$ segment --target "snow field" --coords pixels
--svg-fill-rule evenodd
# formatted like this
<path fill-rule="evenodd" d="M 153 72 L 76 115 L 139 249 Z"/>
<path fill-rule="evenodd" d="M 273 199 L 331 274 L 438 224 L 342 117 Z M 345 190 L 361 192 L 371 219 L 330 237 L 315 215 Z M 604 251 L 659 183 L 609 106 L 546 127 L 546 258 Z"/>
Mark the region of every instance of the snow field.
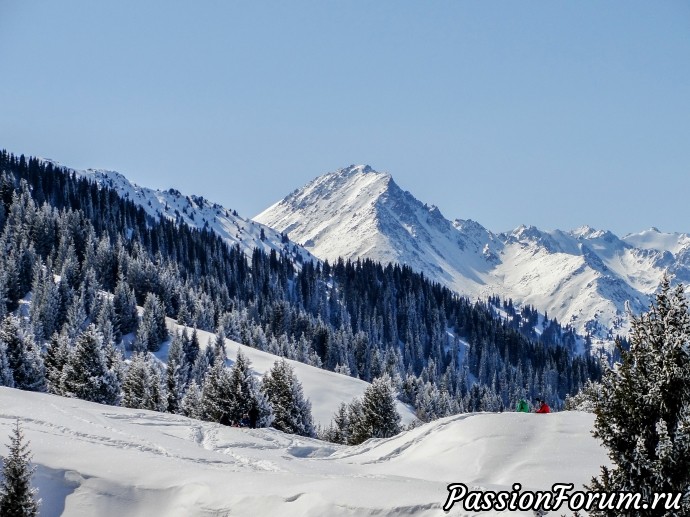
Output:
<path fill-rule="evenodd" d="M 508 413 L 459 415 L 435 421 L 388 439 L 370 440 L 356 447 L 341 446 L 267 429 L 231 428 L 174 415 L 107 406 L 50 395 L 0 388 L 0 436 L 7 437 L 16 418 L 20 418 L 38 469 L 34 479 L 43 499 L 42 516 L 205 516 L 216 515 L 241 516 L 372 516 L 391 515 L 442 516 L 448 483 L 461 482 L 474 489 L 509 490 L 514 482 L 521 482 L 525 489 L 549 489 L 554 482 L 573 482 L 577 487 L 591 478 L 607 462 L 605 452 L 590 435 L 594 416 L 577 412 L 543 415 Z M 449 515 L 465 515 L 458 504 Z M 5 454 L 7 440 L 3 438 L 0 453 Z"/>

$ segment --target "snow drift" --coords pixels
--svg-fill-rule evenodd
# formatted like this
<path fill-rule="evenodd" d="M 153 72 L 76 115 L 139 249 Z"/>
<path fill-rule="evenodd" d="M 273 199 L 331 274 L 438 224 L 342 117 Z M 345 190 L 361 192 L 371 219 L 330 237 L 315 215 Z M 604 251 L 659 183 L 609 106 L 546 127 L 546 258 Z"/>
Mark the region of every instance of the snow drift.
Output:
<path fill-rule="evenodd" d="M 457 415 L 433 422 L 388 439 L 370 440 L 356 447 L 340 446 L 266 429 L 231 428 L 174 415 L 107 406 L 49 395 L 0 388 L 0 453 L 5 454 L 10 429 L 16 418 L 21 420 L 38 468 L 33 480 L 43 499 L 41 516 L 202 516 L 217 515 L 240 516 L 354 516 L 393 515 L 442 516 L 447 483 L 460 482 L 475 487 L 509 490 L 513 482 L 521 482 L 525 489 L 549 489 L 554 482 L 573 482 L 578 486 L 590 479 L 606 461 L 605 452 L 591 436 L 593 415 L 572 412 L 543 415 L 510 413 Z M 457 505 L 450 514 L 464 515 Z"/>

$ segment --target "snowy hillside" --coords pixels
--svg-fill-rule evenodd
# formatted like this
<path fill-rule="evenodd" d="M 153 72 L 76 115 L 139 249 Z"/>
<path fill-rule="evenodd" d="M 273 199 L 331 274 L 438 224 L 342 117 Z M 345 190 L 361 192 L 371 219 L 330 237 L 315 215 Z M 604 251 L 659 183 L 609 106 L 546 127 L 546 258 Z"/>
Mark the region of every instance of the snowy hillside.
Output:
<path fill-rule="evenodd" d="M 172 188 L 164 191 L 142 187 L 131 182 L 123 175 L 117 172 L 98 169 L 76 170 L 68 169 L 78 175 L 90 179 L 102 186 L 114 189 L 122 198 L 130 200 L 141 207 L 150 215 L 157 219 L 162 218 L 177 222 L 183 222 L 193 228 L 206 229 L 216 233 L 231 245 L 237 245 L 249 255 L 256 247 L 268 253 L 273 250 L 280 254 L 286 254 L 300 262 L 307 260 L 316 260 L 309 252 L 272 229 L 249 219 L 245 219 L 232 210 L 199 196 L 187 196 Z M 57 166 L 62 167 L 59 163 L 48 160 L 44 160 Z"/>
<path fill-rule="evenodd" d="M 678 281 L 690 282 L 690 237 L 685 234 L 663 234 L 654 229 L 620 238 L 609 232 L 584 227 L 571 231 L 542 231 L 534 227 L 521 226 L 511 232 L 494 234 L 473 220 L 447 220 L 436 207 L 424 204 L 396 185 L 391 176 L 361 165 L 348 167 L 319 177 L 258 215 L 255 220 L 286 233 L 321 259 L 352 258 L 370 258 L 378 261 L 404 263 L 433 279 L 471 297 L 499 296 L 512 299 L 519 304 L 530 304 L 563 324 L 570 324 L 581 334 L 589 333 L 600 340 L 609 341 L 617 334 L 625 335 L 630 327 L 626 307 L 637 313 L 646 308 L 665 271 L 672 273 Z"/>
<path fill-rule="evenodd" d="M 604 451 L 590 435 L 593 417 L 585 413 L 529 414 L 468 414 L 445 418 L 389 439 L 371 440 L 357 447 L 339 446 L 267 429 L 231 428 L 174 415 L 93 404 L 79 400 L 0 388 L 0 454 L 6 454 L 7 437 L 16 418 L 21 420 L 37 466 L 34 482 L 41 492 L 43 517 L 96 515 L 100 517 L 203 516 L 217 515 L 238 516 L 371 516 L 376 515 L 441 516 L 449 482 L 462 482 L 472 487 L 508 490 L 517 481 L 526 489 L 549 489 L 554 482 L 572 482 L 579 486 L 590 479 L 607 460 Z M 450 514 L 465 515 L 458 505 Z M 532 515 L 516 512 L 510 515 Z"/>
<path fill-rule="evenodd" d="M 333 416 L 341 402 L 350 403 L 353 398 L 362 396 L 365 390 L 370 384 L 359 379 L 315 367 L 296 361 L 286 360 L 293 368 L 297 378 L 302 384 L 306 398 L 310 399 L 312 406 L 312 413 L 315 425 L 328 426 Z M 253 371 L 257 377 L 261 377 L 272 368 L 275 362 L 281 358 L 266 352 L 226 339 L 226 351 L 228 356 L 227 367 L 232 366 L 239 350 L 251 361 Z M 407 425 L 416 419 L 412 409 L 398 401 L 397 407 L 402 419 L 402 424 Z M 208 332 L 197 330 L 200 344 L 203 350 L 209 341 L 215 341 L 216 335 Z M 155 355 L 165 363 L 170 342 L 168 340 Z M 175 321 L 167 318 L 168 326 L 181 331 L 183 327 L 178 327 Z M 194 329 L 187 328 L 189 335 Z"/>

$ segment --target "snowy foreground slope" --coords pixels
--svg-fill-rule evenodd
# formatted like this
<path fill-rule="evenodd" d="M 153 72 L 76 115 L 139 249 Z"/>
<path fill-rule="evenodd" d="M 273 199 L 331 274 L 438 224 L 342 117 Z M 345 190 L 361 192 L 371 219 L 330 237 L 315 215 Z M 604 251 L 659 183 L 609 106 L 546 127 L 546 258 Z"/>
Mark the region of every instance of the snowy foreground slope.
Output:
<path fill-rule="evenodd" d="M 255 217 L 257 221 L 285 233 L 323 260 L 367 258 L 385 263 L 394 262 L 408 265 L 428 277 L 472 298 L 498 295 L 521 304 L 530 304 L 563 324 L 571 324 L 581 335 L 588 334 L 607 342 L 617 335 L 626 335 L 630 324 L 627 306 L 636 314 L 646 309 L 664 274 L 668 271 L 677 281 L 690 282 L 690 235 L 662 233 L 654 229 L 620 238 L 610 232 L 596 230 L 586 226 L 570 231 L 544 231 L 534 227 L 520 226 L 511 232 L 493 233 L 473 220 L 446 220 L 437 207 L 423 203 L 397 185 L 390 174 L 376 171 L 367 166 L 355 165 L 318 177 Z"/>
<path fill-rule="evenodd" d="M 604 451 L 590 435 L 593 417 L 585 413 L 529 414 L 472 414 L 449 417 L 387 439 L 371 440 L 357 447 L 339 446 L 266 429 L 255 430 L 231 428 L 174 415 L 93 404 L 79 400 L 0 388 L 0 436 L 7 437 L 15 418 L 21 419 L 38 467 L 34 480 L 43 499 L 41 516 L 171 516 L 359 516 L 404 515 L 429 516 L 466 515 L 458 505 L 447 515 L 441 509 L 450 482 L 462 482 L 469 486 L 509 490 L 514 482 L 521 482 L 526 489 L 549 489 L 554 482 L 586 483 L 606 460 Z M 5 437 L 0 452 L 6 454 Z"/>

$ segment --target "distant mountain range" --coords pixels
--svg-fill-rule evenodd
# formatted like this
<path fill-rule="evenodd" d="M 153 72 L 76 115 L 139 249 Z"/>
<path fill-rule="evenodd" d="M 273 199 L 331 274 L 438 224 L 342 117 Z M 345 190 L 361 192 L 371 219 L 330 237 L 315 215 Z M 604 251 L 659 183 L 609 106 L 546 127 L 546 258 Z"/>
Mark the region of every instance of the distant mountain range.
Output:
<path fill-rule="evenodd" d="M 676 281 L 690 284 L 690 238 L 689 234 L 663 233 L 654 228 L 622 237 L 586 226 L 570 231 L 554 230 L 546 231 L 522 225 L 511 232 L 493 233 L 474 220 L 446 219 L 436 206 L 423 203 L 397 185 L 390 174 L 376 171 L 365 165 L 353 165 L 318 177 L 251 219 L 242 217 L 231 209 L 194 195 L 185 195 L 174 189 L 156 190 L 136 185 L 118 172 L 92 169 L 73 172 L 110 188 L 141 206 L 154 218 L 162 217 L 218 233 L 229 245 L 237 245 L 249 255 L 257 247 L 267 252 L 273 250 L 296 261 L 368 258 L 382 263 L 395 262 L 407 265 L 429 278 L 472 298 L 484 299 L 496 295 L 520 305 L 528 304 L 564 325 L 572 325 L 580 335 L 590 334 L 594 342 L 609 346 L 616 335 L 626 335 L 630 328 L 630 314 L 638 314 L 647 307 L 664 274 L 668 273 Z"/>
<path fill-rule="evenodd" d="M 636 314 L 647 308 L 664 274 L 668 273 L 677 281 L 690 282 L 690 235 L 663 233 L 654 228 L 622 237 L 586 226 L 570 231 L 544 231 L 534 227 L 520 226 L 511 232 L 494 234 L 473 220 L 446 219 L 437 207 L 423 203 L 397 185 L 390 174 L 374 171 L 370 166 L 354 165 L 318 177 L 259 214 L 253 219 L 286 234 L 316 256 L 325 260 L 368 258 L 378 261 L 403 263 L 464 295 L 482 298 L 494 295 L 512 299 L 515 304 L 530 304 L 563 324 L 570 324 L 581 334 L 590 334 L 594 340 L 609 344 L 616 335 L 625 335 L 630 327 L 630 312 Z"/>

